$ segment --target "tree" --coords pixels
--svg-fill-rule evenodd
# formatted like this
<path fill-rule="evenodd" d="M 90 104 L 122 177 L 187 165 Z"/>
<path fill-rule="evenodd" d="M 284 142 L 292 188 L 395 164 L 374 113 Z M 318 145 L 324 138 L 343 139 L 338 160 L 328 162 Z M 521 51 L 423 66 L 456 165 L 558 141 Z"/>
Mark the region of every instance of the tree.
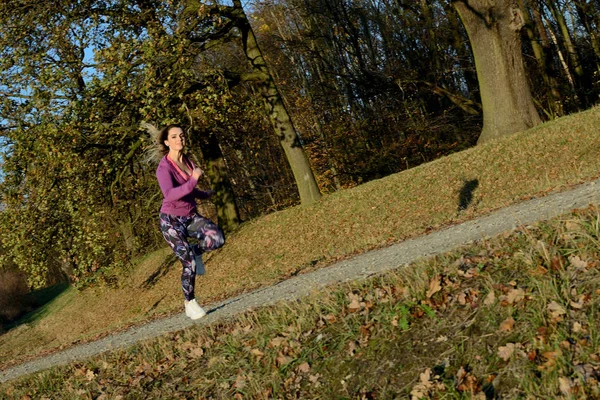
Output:
<path fill-rule="evenodd" d="M 542 122 L 534 105 L 522 57 L 520 31 L 524 24 L 522 12 L 514 0 L 453 0 L 453 4 L 459 14 L 468 33 L 474 55 L 482 102 L 484 123 L 478 143 L 483 143 L 496 138 L 526 130 Z"/>
<path fill-rule="evenodd" d="M 235 74 L 227 71 L 233 85 L 242 82 L 254 81 L 259 85 L 267 114 L 272 124 L 275 133 L 279 139 L 293 173 L 300 196 L 301 203 L 307 205 L 319 200 L 322 197 L 301 140 L 294 126 L 291 115 L 289 114 L 264 58 L 240 0 L 233 0 L 233 6 L 216 5 L 212 7 L 206 7 L 203 3 L 196 1 L 188 1 L 186 10 L 218 18 L 227 18 L 229 22 L 224 23 L 211 40 L 218 44 L 219 40 L 226 41 L 232 40 L 232 29 L 236 27 L 241 36 L 239 40 L 248 61 L 252 69 L 251 73 Z M 203 37 L 205 45 L 208 41 L 208 37 Z"/>
<path fill-rule="evenodd" d="M 320 199 L 321 195 L 310 165 L 299 136 L 293 124 L 291 116 L 288 112 L 256 40 L 256 38 L 244 11 L 240 0 L 233 0 L 234 9 L 231 15 L 235 18 L 236 25 L 241 32 L 244 51 L 255 72 L 255 77 L 261 82 L 261 92 L 263 96 L 266 109 L 273 125 L 275 132 L 279 137 L 282 145 L 294 174 L 298 187 L 302 204 L 310 204 Z"/>

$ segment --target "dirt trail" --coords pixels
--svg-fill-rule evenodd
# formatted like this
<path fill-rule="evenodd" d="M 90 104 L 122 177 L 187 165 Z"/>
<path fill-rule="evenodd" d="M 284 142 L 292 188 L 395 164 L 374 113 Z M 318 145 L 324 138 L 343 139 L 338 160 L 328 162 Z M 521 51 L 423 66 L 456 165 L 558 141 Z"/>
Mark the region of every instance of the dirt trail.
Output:
<path fill-rule="evenodd" d="M 97 341 L 72 347 L 60 352 L 0 371 L 0 383 L 55 366 L 66 364 L 108 351 L 129 346 L 139 341 L 153 338 L 194 325 L 205 325 L 243 312 L 249 309 L 273 304 L 282 301 L 300 298 L 331 284 L 363 278 L 403 266 L 420 258 L 443 253 L 475 240 L 494 236 L 521 226 L 552 218 L 576 208 L 582 208 L 592 204 L 600 204 L 600 179 L 574 187 L 566 191 L 551 194 L 519 203 L 496 211 L 488 215 L 423 236 L 405 241 L 386 248 L 369 252 L 316 271 L 298 276 L 258 290 L 208 306 L 209 313 L 206 317 L 194 322 L 185 317 L 183 313 L 136 327 L 124 332 L 114 334 Z"/>

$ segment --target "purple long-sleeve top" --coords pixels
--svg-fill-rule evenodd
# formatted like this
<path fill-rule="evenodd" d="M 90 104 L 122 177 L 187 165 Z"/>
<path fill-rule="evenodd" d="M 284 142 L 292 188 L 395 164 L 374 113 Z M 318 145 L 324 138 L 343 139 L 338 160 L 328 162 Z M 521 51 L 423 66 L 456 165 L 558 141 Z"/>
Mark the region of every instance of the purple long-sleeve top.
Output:
<path fill-rule="evenodd" d="M 156 174 L 159 185 L 164 196 L 160 212 L 171 215 L 178 216 L 188 216 L 196 213 L 196 198 L 209 198 L 210 194 L 196 188 L 197 183 L 197 179 L 191 176 L 185 176 L 185 173 L 180 172 L 173 162 L 167 159 L 168 155 L 161 159 L 156 171 Z M 195 166 L 192 161 L 186 158 L 189 167 L 193 170 Z"/>

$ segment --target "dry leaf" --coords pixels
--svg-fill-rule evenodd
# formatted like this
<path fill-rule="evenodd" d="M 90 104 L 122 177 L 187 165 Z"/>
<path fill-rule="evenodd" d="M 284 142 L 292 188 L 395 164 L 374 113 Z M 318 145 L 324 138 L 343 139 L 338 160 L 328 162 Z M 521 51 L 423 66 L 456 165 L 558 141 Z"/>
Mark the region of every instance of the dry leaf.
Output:
<path fill-rule="evenodd" d="M 429 391 L 433 386 L 432 382 L 430 381 L 431 375 L 431 369 L 427 368 L 424 372 L 420 374 L 419 383 L 413 387 L 410 394 L 412 400 L 418 400 L 422 398 L 427 396 Z"/>
<path fill-rule="evenodd" d="M 349 347 L 348 352 L 350 356 L 354 356 L 358 347 L 355 341 L 351 341 L 350 343 L 349 341 Z"/>
<path fill-rule="evenodd" d="M 569 396 L 571 393 L 571 382 L 569 378 L 563 377 L 559 377 L 558 379 L 559 383 L 559 387 L 564 396 Z"/>
<path fill-rule="evenodd" d="M 578 322 L 573 322 L 572 327 L 572 332 L 575 333 L 580 333 L 582 330 L 582 325 Z"/>
<path fill-rule="evenodd" d="M 263 352 L 258 349 L 253 349 L 249 352 L 253 355 L 258 357 L 262 357 L 264 354 Z"/>
<path fill-rule="evenodd" d="M 467 296 L 465 292 L 463 291 L 462 291 L 458 294 L 457 299 L 458 303 L 461 305 L 465 305 L 466 303 L 466 298 Z"/>
<path fill-rule="evenodd" d="M 310 365 L 306 362 L 304 362 L 297 367 L 297 371 L 301 373 L 307 373 L 310 369 Z"/>
<path fill-rule="evenodd" d="M 570 301 L 570 305 L 573 309 L 577 309 L 578 310 L 583 308 L 585 301 L 586 296 L 582 294 L 578 297 L 578 301 L 577 302 L 573 301 Z"/>
<path fill-rule="evenodd" d="M 577 269 L 586 269 L 588 265 L 589 264 L 585 261 L 581 260 L 581 258 L 577 256 L 571 256 L 568 258 L 570 263 Z"/>
<path fill-rule="evenodd" d="M 520 289 L 512 289 L 507 293 L 506 298 L 506 302 L 509 304 L 515 304 L 521 301 L 525 298 L 525 294 L 524 290 L 519 288 Z"/>
<path fill-rule="evenodd" d="M 287 357 L 280 353 L 280 354 L 276 359 L 276 363 L 278 367 L 279 367 L 283 366 L 287 364 L 291 361 L 291 359 Z"/>
<path fill-rule="evenodd" d="M 512 331 L 515 324 L 515 320 L 511 317 L 509 317 L 500 324 L 499 329 L 500 331 L 504 332 L 508 332 Z"/>
<path fill-rule="evenodd" d="M 551 318 L 556 319 L 560 317 L 565 314 L 566 314 L 566 311 L 563 306 L 556 302 L 557 301 L 552 301 L 548 304 L 547 309 Z"/>
<path fill-rule="evenodd" d="M 358 296 L 352 298 L 352 300 L 348 306 L 348 310 L 351 312 L 356 312 L 360 310 L 361 308 L 360 301 L 358 300 Z"/>
<path fill-rule="evenodd" d="M 515 348 L 515 344 L 513 343 L 508 343 L 504 346 L 499 347 L 498 351 L 498 355 L 502 360 L 507 361 L 509 360 L 514 352 Z"/>
<path fill-rule="evenodd" d="M 462 381 L 465 377 L 467 374 L 466 370 L 461 366 L 459 370 L 457 372 L 457 377 L 458 381 Z"/>
<path fill-rule="evenodd" d="M 320 386 L 320 382 L 318 381 L 321 375 L 320 374 L 317 374 L 313 375 L 309 375 L 309 380 L 315 387 L 319 387 Z"/>
<path fill-rule="evenodd" d="M 489 306 L 494 304 L 496 300 L 495 294 L 494 290 L 491 290 L 487 295 L 483 302 L 484 305 Z"/>
<path fill-rule="evenodd" d="M 244 376 L 238 375 L 232 387 L 236 389 L 243 389 L 246 385 L 246 381 Z"/>
<path fill-rule="evenodd" d="M 88 381 L 92 381 L 95 377 L 95 373 L 91 370 L 88 370 L 86 374 L 86 377 Z"/>
<path fill-rule="evenodd" d="M 556 365 L 556 357 L 561 354 L 560 351 L 550 351 L 542 353 L 542 355 L 547 361 L 542 364 L 543 365 L 538 366 L 538 370 L 544 370 L 549 371 L 553 369 Z"/>
<path fill-rule="evenodd" d="M 433 278 L 432 278 L 429 283 L 429 288 L 427 292 L 426 293 L 427 298 L 431 298 L 434 294 L 441 290 L 440 277 L 441 276 L 437 276 Z"/>
<path fill-rule="evenodd" d="M 463 392 L 475 394 L 479 392 L 481 389 L 480 385 L 479 385 L 477 377 L 471 374 L 467 374 L 467 376 L 463 379 L 465 380 L 456 387 L 459 392 Z"/>
<path fill-rule="evenodd" d="M 287 339 L 284 337 L 277 337 L 270 340 L 269 345 L 272 347 L 278 347 Z"/>

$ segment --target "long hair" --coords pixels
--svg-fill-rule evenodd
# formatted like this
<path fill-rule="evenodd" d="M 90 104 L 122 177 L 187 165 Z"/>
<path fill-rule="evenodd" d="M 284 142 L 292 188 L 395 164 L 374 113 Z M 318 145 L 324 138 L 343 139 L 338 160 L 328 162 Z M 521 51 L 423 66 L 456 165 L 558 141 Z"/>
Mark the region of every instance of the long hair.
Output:
<path fill-rule="evenodd" d="M 144 161 L 150 164 L 158 164 L 163 157 L 169 152 L 169 148 L 163 143 L 167 138 L 169 130 L 172 128 L 180 128 L 183 130 L 179 124 L 170 124 L 159 130 L 158 128 L 148 122 L 142 121 L 140 127 L 146 131 L 148 135 L 150 143 L 145 152 Z"/>

